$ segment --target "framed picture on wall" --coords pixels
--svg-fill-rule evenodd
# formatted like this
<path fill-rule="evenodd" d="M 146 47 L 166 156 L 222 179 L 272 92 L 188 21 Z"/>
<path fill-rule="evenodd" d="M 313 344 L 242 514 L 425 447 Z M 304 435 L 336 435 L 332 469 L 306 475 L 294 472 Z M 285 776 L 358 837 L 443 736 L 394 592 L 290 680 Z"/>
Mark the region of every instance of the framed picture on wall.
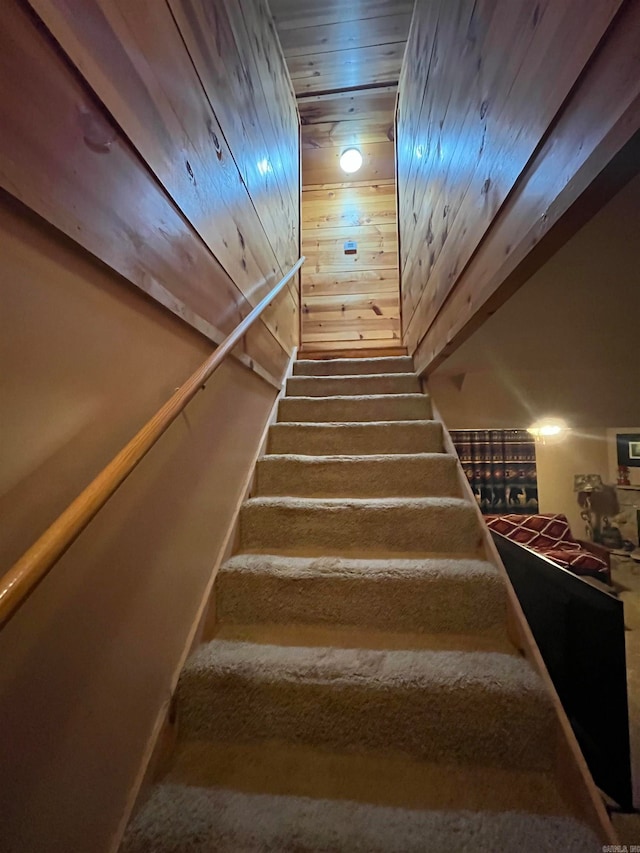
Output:
<path fill-rule="evenodd" d="M 617 434 L 616 438 L 618 465 L 629 467 L 640 467 L 640 434 Z"/>

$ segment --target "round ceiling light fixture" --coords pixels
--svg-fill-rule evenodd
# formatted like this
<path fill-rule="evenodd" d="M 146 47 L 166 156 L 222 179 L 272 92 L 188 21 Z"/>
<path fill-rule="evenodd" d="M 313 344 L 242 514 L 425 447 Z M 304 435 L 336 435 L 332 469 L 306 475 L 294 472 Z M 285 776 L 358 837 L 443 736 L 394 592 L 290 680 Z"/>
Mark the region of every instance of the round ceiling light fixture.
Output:
<path fill-rule="evenodd" d="M 363 160 L 361 152 L 356 148 L 349 148 L 343 152 L 340 158 L 340 165 L 343 171 L 348 174 L 354 173 L 361 168 Z"/>

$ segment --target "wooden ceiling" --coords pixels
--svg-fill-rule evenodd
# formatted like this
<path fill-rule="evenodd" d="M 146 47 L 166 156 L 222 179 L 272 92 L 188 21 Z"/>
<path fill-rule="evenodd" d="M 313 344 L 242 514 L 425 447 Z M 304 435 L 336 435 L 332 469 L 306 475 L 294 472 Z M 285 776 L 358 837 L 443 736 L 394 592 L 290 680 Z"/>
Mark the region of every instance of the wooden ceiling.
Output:
<path fill-rule="evenodd" d="M 327 0 L 320 4 L 315 0 L 271 0 L 271 7 L 297 98 L 301 117 L 303 154 L 303 186 L 316 186 L 339 182 L 345 177 L 339 172 L 338 159 L 345 147 L 356 144 L 363 153 L 365 164 L 357 179 L 368 182 L 394 178 L 393 144 L 393 126 L 396 91 L 413 8 L 413 0 Z"/>

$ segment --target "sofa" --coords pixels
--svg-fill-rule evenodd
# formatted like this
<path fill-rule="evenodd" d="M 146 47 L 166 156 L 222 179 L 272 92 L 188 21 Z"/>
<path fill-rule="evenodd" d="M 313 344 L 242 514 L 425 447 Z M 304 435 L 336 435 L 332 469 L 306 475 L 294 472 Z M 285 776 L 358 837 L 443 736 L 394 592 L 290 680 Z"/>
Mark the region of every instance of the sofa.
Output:
<path fill-rule="evenodd" d="M 566 516 L 562 514 L 538 514 L 530 515 L 509 514 L 485 516 L 485 521 L 490 529 L 562 566 L 577 575 L 594 578 L 607 584 L 611 583 L 609 551 L 603 546 L 596 543 L 575 539 Z"/>

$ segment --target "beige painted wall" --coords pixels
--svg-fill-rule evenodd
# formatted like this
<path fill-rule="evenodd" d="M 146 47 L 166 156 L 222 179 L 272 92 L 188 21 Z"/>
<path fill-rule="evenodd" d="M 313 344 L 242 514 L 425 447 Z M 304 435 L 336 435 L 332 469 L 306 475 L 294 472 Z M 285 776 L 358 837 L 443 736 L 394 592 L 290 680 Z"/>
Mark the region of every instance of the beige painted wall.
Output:
<path fill-rule="evenodd" d="M 61 560 L 0 637 L 0 849 L 25 853 L 98 853 L 108 850 L 158 714 L 168 701 L 191 628 L 276 393 L 272 387 L 235 362 L 228 360 Z M 210 350 L 210 343 L 87 256 L 0 198 L 0 286 L 2 317 L 0 388 L 2 425 L 0 566 L 4 570 L 145 421 Z"/>
<path fill-rule="evenodd" d="M 608 479 L 608 452 L 606 430 L 595 428 L 571 432 L 560 443 L 543 445 L 538 442 L 536 448 L 536 455 L 540 511 L 546 513 L 562 512 L 568 517 L 573 534 L 578 538 L 585 538 L 584 523 L 581 519 L 576 496 L 573 490 L 573 479 L 575 474 L 584 473 L 600 474 L 606 483 Z"/>

